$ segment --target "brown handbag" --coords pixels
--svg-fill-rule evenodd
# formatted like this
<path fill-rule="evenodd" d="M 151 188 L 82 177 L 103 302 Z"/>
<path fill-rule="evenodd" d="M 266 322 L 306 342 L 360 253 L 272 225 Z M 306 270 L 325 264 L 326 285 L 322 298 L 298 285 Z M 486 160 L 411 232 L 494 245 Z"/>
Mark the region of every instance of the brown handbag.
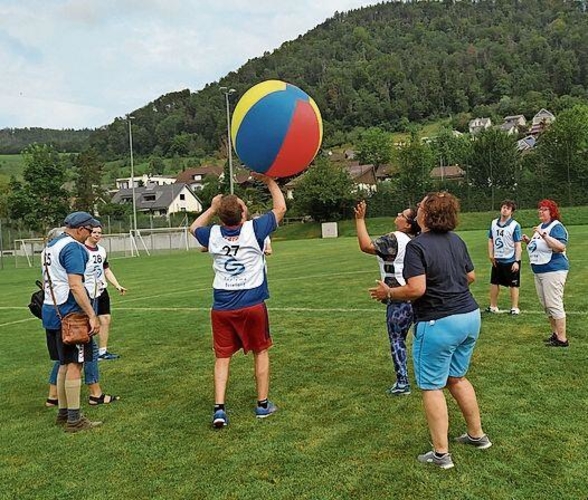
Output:
<path fill-rule="evenodd" d="M 77 344 L 84 344 L 89 343 L 91 339 L 89 333 L 91 328 L 88 316 L 84 313 L 73 312 L 61 318 L 61 334 L 63 343 L 68 345 Z"/>
<path fill-rule="evenodd" d="M 62 342 L 67 345 L 84 344 L 89 343 L 91 339 L 90 332 L 91 328 L 88 316 L 82 312 L 74 312 L 67 314 L 64 318 L 61 314 L 58 307 L 53 289 L 52 283 L 46 261 L 44 263 L 47 280 L 48 280 L 50 291 L 54 306 L 61 323 L 61 330 Z"/>

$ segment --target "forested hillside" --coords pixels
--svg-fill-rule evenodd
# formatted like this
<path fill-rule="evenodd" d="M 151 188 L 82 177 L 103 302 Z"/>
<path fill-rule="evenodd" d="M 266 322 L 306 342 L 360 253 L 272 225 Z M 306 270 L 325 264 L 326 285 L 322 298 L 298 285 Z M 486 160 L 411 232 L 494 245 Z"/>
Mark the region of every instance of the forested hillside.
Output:
<path fill-rule="evenodd" d="M 59 152 L 78 152 L 87 147 L 89 135 L 93 132 L 89 129 L 79 130 L 65 129 L 67 130 L 57 130 L 34 127 L 18 129 L 10 128 L 0 129 L 0 154 L 17 154 L 24 150 L 27 146 L 34 143 L 43 144 L 53 144 Z"/>
<path fill-rule="evenodd" d="M 556 112 L 588 99 L 588 18 L 585 1 L 537 0 L 496 0 L 488 1 L 385 3 L 335 15 L 303 36 L 284 44 L 273 52 L 249 61 L 235 72 L 195 93 L 186 90 L 165 95 L 133 113 L 134 144 L 139 155 L 176 156 L 205 155 L 220 149 L 226 130 L 224 96 L 219 92 L 218 85 L 236 88 L 232 104 L 251 86 L 266 79 L 277 78 L 298 85 L 315 98 L 325 119 L 325 145 L 344 143 L 357 128 L 377 126 L 390 131 L 405 129 L 409 122 L 417 122 L 451 116 L 459 129 L 472 116 L 493 116 L 497 118 L 510 114 L 534 115 L 542 106 Z M 111 125 L 95 132 L 89 140 L 106 159 L 128 154 L 126 120 L 116 119 Z"/>

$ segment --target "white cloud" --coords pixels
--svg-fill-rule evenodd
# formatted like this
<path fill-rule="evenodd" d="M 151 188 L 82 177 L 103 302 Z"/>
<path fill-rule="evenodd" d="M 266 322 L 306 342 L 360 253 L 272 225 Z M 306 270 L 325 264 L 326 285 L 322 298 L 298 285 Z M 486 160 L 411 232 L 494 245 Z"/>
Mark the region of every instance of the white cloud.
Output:
<path fill-rule="evenodd" d="M 0 0 L 0 58 L 3 62 L 3 73 L 0 82 L 0 127 L 26 127 L 79 128 L 100 126 L 167 93 L 185 88 L 195 91 L 237 69 L 250 59 L 272 50 L 315 27 L 335 13 L 375 3 L 375 0 L 297 0 L 224 0 L 32 0 Z"/>

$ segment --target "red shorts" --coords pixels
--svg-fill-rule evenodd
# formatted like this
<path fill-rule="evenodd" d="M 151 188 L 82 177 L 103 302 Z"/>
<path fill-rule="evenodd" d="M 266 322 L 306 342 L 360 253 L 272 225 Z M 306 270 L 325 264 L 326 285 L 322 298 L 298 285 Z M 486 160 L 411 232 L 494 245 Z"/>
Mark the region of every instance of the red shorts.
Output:
<path fill-rule="evenodd" d="M 233 310 L 211 310 L 211 319 L 215 354 L 217 358 L 225 358 L 230 357 L 241 348 L 246 354 L 249 350 L 258 353 L 273 345 L 269 330 L 269 322 L 267 310 L 265 303 L 261 303 L 250 307 Z"/>

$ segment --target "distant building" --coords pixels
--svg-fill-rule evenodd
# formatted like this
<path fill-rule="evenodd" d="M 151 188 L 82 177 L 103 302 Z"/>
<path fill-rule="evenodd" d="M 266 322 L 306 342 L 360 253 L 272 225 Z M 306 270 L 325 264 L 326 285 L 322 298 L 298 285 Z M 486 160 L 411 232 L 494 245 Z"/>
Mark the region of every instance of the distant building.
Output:
<path fill-rule="evenodd" d="M 115 182 L 117 189 L 128 189 L 132 188 L 131 179 L 137 188 L 142 186 L 157 185 L 167 185 L 175 183 L 176 180 L 175 177 L 143 174 L 139 176 L 121 178 L 117 178 Z"/>
<path fill-rule="evenodd" d="M 517 150 L 520 152 L 528 151 L 534 147 L 536 143 L 536 139 L 533 135 L 529 135 L 519 140 L 516 144 Z"/>
<path fill-rule="evenodd" d="M 150 213 L 157 216 L 167 216 L 174 213 L 183 212 L 202 212 L 202 204 L 198 197 L 194 194 L 187 184 L 181 183 L 173 183 L 175 184 L 155 185 L 151 185 L 144 187 L 137 187 L 134 189 L 136 210 L 139 212 Z M 115 193 L 112 199 L 112 203 L 124 204 L 133 202 L 133 188 L 122 189 Z"/>
<path fill-rule="evenodd" d="M 545 131 L 548 126 L 555 121 L 555 115 L 543 108 L 533 117 L 531 127 L 530 134 L 536 136 L 540 134 Z"/>
<path fill-rule="evenodd" d="M 484 130 L 488 129 L 492 126 L 492 122 L 490 118 L 476 118 L 471 120 L 468 124 L 469 133 L 473 135 L 480 133 Z"/>
<path fill-rule="evenodd" d="M 442 181 L 457 181 L 465 179 L 465 172 L 460 166 L 456 165 L 450 165 L 444 166 L 434 167 L 429 174 L 432 179 Z"/>
<path fill-rule="evenodd" d="M 176 178 L 176 183 L 182 183 L 186 184 L 195 192 L 200 191 L 203 187 L 206 176 L 212 175 L 218 178 L 222 177 L 224 172 L 223 167 L 212 165 L 204 166 L 189 168 L 179 174 Z"/>

